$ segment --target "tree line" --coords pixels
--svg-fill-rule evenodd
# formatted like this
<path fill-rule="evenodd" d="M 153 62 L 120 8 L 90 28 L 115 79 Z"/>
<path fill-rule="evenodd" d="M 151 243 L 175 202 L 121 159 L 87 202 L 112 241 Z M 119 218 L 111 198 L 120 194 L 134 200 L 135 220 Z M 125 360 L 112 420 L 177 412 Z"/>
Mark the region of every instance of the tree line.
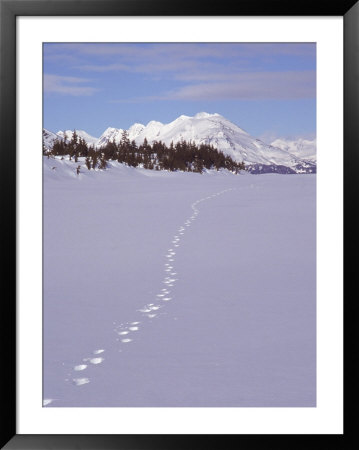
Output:
<path fill-rule="evenodd" d="M 127 130 L 123 131 L 120 142 L 111 141 L 99 149 L 90 146 L 74 131 L 70 140 L 65 134 L 62 140 L 58 139 L 54 141 L 52 148 L 48 149 L 43 148 L 44 155 L 51 156 L 67 156 L 77 162 L 79 157 L 84 157 L 86 166 L 89 170 L 98 168 L 106 169 L 108 161 L 117 161 L 132 167 L 140 166 L 146 169 L 154 170 L 183 171 L 202 173 L 206 169 L 226 169 L 237 174 L 244 169 L 244 163 L 237 162 L 227 155 L 208 144 L 197 144 L 183 140 L 176 143 L 172 143 L 168 146 L 160 141 L 155 141 L 151 146 L 145 138 L 141 145 L 137 145 L 134 140 L 130 141 Z"/>

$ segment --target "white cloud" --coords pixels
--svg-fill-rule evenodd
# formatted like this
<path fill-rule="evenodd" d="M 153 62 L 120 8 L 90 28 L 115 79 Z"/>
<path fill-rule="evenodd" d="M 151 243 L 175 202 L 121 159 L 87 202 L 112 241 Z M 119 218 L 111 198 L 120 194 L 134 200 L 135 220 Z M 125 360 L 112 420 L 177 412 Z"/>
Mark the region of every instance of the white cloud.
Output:
<path fill-rule="evenodd" d="M 190 84 L 174 90 L 162 96 L 155 98 L 158 100 L 224 100 L 230 99 L 237 100 L 273 100 L 315 98 L 316 92 L 316 76 L 315 71 L 286 71 L 284 72 L 246 72 L 235 74 L 210 82 Z"/>
<path fill-rule="evenodd" d="M 84 83 L 88 83 L 90 80 L 83 78 L 64 76 L 55 75 L 51 74 L 44 74 L 44 93 L 55 93 L 67 95 L 78 96 L 90 96 L 99 90 L 93 87 L 84 85 Z"/>

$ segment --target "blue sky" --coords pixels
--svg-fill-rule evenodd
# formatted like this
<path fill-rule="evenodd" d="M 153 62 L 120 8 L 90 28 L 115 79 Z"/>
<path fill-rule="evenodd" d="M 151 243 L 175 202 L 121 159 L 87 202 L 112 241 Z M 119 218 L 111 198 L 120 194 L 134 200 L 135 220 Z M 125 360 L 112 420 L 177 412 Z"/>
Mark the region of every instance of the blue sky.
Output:
<path fill-rule="evenodd" d="M 98 138 L 107 127 L 127 128 L 136 122 L 147 124 L 151 119 L 166 123 L 176 119 L 180 114 L 193 115 L 202 111 L 221 114 L 254 136 L 269 140 L 279 137 L 295 138 L 300 137 L 314 138 L 316 130 L 316 44 L 236 43 L 147 44 L 113 43 L 49 43 L 44 45 L 44 127 L 55 132 L 66 129 L 81 129 Z"/>

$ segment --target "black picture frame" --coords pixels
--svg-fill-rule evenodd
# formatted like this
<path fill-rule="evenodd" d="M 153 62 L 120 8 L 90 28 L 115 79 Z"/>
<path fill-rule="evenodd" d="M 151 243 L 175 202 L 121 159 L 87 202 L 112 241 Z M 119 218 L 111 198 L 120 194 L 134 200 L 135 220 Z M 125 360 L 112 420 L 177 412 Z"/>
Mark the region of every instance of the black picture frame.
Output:
<path fill-rule="evenodd" d="M 356 145 L 359 140 L 359 3 L 354 0 L 343 0 L 336 2 L 312 1 L 291 2 L 280 0 L 237 1 L 207 2 L 150 0 L 0 0 L 1 96 L 0 101 L 1 189 L 5 210 L 2 237 L 3 254 L 6 262 L 2 271 L 1 329 L 3 346 L 2 358 L 6 361 L 1 370 L 3 377 L 1 406 L 3 410 L 1 425 L 1 448 L 12 449 L 116 449 L 171 449 L 196 448 L 207 444 L 216 448 L 229 448 L 238 444 L 246 449 L 258 446 L 262 448 L 278 448 L 291 446 L 295 448 L 313 448 L 323 444 L 327 448 L 351 448 L 355 439 L 356 412 L 354 378 L 357 378 L 356 323 L 356 303 L 354 295 L 344 301 L 345 348 L 344 430 L 344 435 L 87 435 L 16 435 L 16 208 L 16 17 L 21 16 L 219 16 L 342 16 L 344 20 L 344 228 L 347 237 L 344 241 L 344 252 L 345 260 L 344 283 L 347 293 L 356 292 L 352 284 L 356 274 L 355 254 L 357 248 L 356 235 L 358 228 L 356 215 L 359 159 Z"/>

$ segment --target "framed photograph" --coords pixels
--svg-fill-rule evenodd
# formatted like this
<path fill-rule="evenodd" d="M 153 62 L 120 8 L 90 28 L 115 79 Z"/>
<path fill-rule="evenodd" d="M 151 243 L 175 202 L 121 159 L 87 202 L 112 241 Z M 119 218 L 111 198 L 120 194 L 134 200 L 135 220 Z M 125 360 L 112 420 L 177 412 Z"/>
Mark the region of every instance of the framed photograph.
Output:
<path fill-rule="evenodd" d="M 353 1 L 334 6 L 305 4 L 293 6 L 281 1 L 269 10 L 267 2 L 201 9 L 186 2 L 175 8 L 161 1 L 18 2 L 1 0 L 1 132 L 4 190 L 7 194 L 6 254 L 9 261 L 3 278 L 10 291 L 4 298 L 6 381 L 4 408 L 8 411 L 1 442 L 6 448 L 164 448 L 203 445 L 205 437 L 220 444 L 264 443 L 309 445 L 313 439 L 325 439 L 328 448 L 344 448 L 344 435 L 352 432 L 353 418 L 344 415 L 344 354 L 347 374 L 355 374 L 353 351 L 343 347 L 344 318 L 343 219 L 345 201 L 352 204 L 355 186 L 358 103 L 357 69 L 358 5 Z M 347 208 L 346 232 L 357 226 L 352 208 Z M 352 342 L 353 319 L 344 324 Z M 346 305 L 346 314 L 354 318 L 354 305 Z M 355 247 L 345 248 L 347 258 Z"/>

